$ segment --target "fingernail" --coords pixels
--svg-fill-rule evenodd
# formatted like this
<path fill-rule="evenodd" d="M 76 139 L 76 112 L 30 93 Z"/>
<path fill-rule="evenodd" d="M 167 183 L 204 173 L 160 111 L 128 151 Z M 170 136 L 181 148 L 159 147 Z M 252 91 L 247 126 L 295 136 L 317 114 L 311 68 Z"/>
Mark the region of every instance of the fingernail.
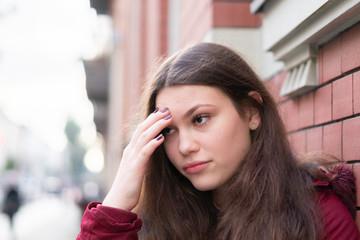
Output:
<path fill-rule="evenodd" d="M 163 136 L 162 134 L 159 134 L 155 139 L 159 141 Z"/>
<path fill-rule="evenodd" d="M 167 120 L 170 118 L 171 118 L 171 114 L 168 115 L 162 119 Z"/>
<path fill-rule="evenodd" d="M 165 112 L 168 111 L 168 108 L 166 108 L 160 111 L 163 113 Z"/>
<path fill-rule="evenodd" d="M 158 112 L 159 108 L 157 108 L 159 107 L 155 108 L 154 112 L 152 113 L 154 113 Z"/>

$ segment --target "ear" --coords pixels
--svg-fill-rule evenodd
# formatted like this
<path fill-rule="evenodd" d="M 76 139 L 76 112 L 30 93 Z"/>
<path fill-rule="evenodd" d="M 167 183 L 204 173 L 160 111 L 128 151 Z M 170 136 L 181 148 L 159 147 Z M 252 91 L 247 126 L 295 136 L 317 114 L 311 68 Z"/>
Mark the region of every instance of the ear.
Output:
<path fill-rule="evenodd" d="M 250 107 L 249 112 L 249 126 L 250 130 L 256 130 L 259 126 L 261 122 L 261 117 L 258 109 L 254 107 Z M 254 98 L 261 106 L 263 102 L 262 98 L 259 93 L 255 91 L 251 91 L 248 95 L 253 98 Z"/>
<path fill-rule="evenodd" d="M 263 101 L 261 96 L 258 92 L 254 91 L 250 91 L 248 94 L 248 96 L 252 97 L 253 98 L 261 105 L 263 104 Z"/>

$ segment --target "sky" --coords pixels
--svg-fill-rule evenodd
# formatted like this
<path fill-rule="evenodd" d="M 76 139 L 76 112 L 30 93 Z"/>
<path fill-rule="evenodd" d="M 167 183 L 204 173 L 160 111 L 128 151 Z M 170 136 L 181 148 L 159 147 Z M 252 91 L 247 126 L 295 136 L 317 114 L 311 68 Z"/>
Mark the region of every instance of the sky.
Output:
<path fill-rule="evenodd" d="M 66 140 L 63 130 L 68 117 L 72 118 L 83 128 L 83 134 L 90 143 L 95 137 L 95 126 L 93 122 L 93 107 L 87 96 L 85 89 L 85 76 L 84 67 L 81 59 L 90 59 L 96 55 L 96 48 L 93 37 L 97 22 L 96 11 L 90 7 L 89 0 L 0 0 L 0 109 L 10 121 L 21 126 L 25 126 L 57 152 L 63 150 L 66 144 Z"/>

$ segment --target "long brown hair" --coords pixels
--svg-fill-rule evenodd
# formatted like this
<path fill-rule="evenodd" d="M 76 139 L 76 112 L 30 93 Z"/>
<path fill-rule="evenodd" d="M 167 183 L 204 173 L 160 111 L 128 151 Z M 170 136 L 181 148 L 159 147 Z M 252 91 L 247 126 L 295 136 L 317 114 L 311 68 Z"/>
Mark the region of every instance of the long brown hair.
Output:
<path fill-rule="evenodd" d="M 314 190 L 311 177 L 305 169 L 300 167 L 290 148 L 283 123 L 279 115 L 276 104 L 260 79 L 243 59 L 236 53 L 227 47 L 212 43 L 201 43 L 175 54 L 163 63 L 148 84 L 145 97 L 145 116 L 154 111 L 157 94 L 162 88 L 178 85 L 206 85 L 220 89 L 230 98 L 241 116 L 244 105 L 257 108 L 261 116 L 261 124 L 256 130 L 251 131 L 252 143 L 249 151 L 241 163 L 233 177 L 226 193 L 225 203 L 218 209 L 214 204 L 210 192 L 202 192 L 195 189 L 189 181 L 177 171 L 168 159 L 162 145 L 156 150 L 149 162 L 148 171 L 145 177 L 143 193 L 140 206 L 140 215 L 143 219 L 145 228 L 143 239 L 300 239 L 320 239 L 322 231 L 321 222 L 314 196 Z M 247 95 L 251 91 L 255 91 L 261 95 L 262 103 Z"/>

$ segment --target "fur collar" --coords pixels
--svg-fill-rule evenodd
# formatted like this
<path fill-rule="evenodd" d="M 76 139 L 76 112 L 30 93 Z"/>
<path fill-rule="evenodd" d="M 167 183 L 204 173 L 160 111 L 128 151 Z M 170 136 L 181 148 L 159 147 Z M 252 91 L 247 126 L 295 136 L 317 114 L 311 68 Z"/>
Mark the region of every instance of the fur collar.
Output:
<path fill-rule="evenodd" d="M 326 181 L 314 180 L 314 184 L 317 190 L 320 191 L 325 188 L 327 189 L 330 188 L 333 192 L 342 202 L 347 208 L 351 214 L 351 215 L 355 220 L 356 210 L 356 195 L 355 178 L 352 170 L 349 165 L 343 164 L 337 164 L 332 170 L 332 171 L 327 174 L 331 181 Z"/>

